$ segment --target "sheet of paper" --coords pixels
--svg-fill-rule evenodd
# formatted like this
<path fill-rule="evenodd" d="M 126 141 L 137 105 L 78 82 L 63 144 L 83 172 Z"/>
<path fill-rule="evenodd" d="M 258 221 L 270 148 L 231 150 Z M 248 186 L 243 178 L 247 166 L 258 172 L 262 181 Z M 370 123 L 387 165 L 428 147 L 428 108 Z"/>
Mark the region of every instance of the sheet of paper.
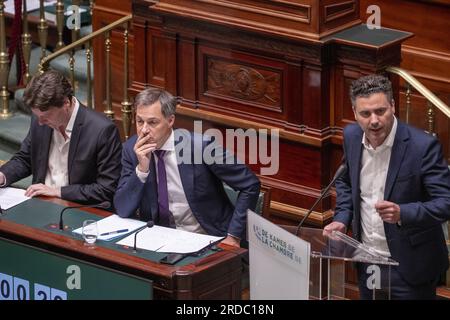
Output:
<path fill-rule="evenodd" d="M 224 237 L 219 237 L 195 233 L 169 228 L 158 226 L 154 226 L 151 228 L 147 228 L 140 232 L 137 237 L 136 246 L 142 249 L 160 252 L 181 253 L 190 253 L 199 251 L 212 243 L 219 241 Z M 130 235 L 116 244 L 134 247 L 134 235 Z"/>
<path fill-rule="evenodd" d="M 0 188 L 0 207 L 4 210 L 6 210 L 29 199 L 31 198 L 24 195 L 26 190 L 22 189 L 9 187 L 5 188 Z"/>
<path fill-rule="evenodd" d="M 113 215 L 97 221 L 98 233 L 99 235 L 97 239 L 102 240 L 109 241 L 122 236 L 129 233 L 133 232 L 146 224 L 146 222 L 141 221 L 134 219 L 126 218 L 122 218 L 117 215 Z M 73 230 L 74 233 L 82 235 L 82 228 L 77 228 L 79 229 Z M 120 230 L 122 231 L 118 233 L 114 232 Z M 104 234 L 109 233 L 111 234 Z"/>

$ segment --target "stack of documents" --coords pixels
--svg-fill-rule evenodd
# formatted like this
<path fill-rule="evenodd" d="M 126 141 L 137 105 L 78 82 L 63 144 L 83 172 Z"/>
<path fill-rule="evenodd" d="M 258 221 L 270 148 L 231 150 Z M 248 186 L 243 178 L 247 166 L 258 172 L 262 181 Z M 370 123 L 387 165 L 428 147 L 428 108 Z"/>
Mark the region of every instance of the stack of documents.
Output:
<path fill-rule="evenodd" d="M 169 228 L 158 226 L 154 226 L 151 228 L 146 228 L 137 235 L 136 247 L 142 249 L 167 253 L 195 253 L 223 239 L 223 237 L 219 237 L 195 233 Z M 132 247 L 134 246 L 134 235 L 131 235 L 121 240 L 116 244 Z"/>
<path fill-rule="evenodd" d="M 141 227 L 146 225 L 146 223 L 138 220 L 126 218 L 122 218 L 117 215 L 112 215 L 108 217 L 101 220 L 97 221 L 98 233 L 99 235 L 97 239 L 99 240 L 110 241 L 123 236 L 127 234 L 135 231 Z M 82 235 L 82 228 L 77 228 L 79 229 L 73 230 L 74 233 Z"/>

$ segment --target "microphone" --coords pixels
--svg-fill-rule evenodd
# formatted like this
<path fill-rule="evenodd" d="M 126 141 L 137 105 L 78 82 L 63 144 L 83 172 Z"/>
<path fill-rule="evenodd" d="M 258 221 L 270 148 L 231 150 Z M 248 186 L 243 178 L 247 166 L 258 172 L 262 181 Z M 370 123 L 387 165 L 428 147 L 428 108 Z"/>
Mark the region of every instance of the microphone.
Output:
<path fill-rule="evenodd" d="M 146 225 L 142 227 L 135 232 L 134 240 L 134 244 L 133 251 L 136 252 L 137 250 L 137 246 L 136 248 L 137 242 L 137 237 L 138 233 L 142 231 L 146 228 L 152 228 L 154 226 L 154 222 L 151 220 L 149 221 L 148 221 Z"/>
<path fill-rule="evenodd" d="M 298 226 L 296 230 L 295 235 L 298 236 L 298 234 L 302 225 L 312 212 L 315 207 L 324 197 L 328 192 L 330 188 L 334 185 L 335 181 L 340 177 L 347 171 L 347 167 L 344 161 L 342 163 L 337 170 L 333 178 L 329 184 L 325 189 L 318 199 L 315 202 L 301 221 Z"/>
<path fill-rule="evenodd" d="M 59 228 L 61 231 L 64 230 L 63 219 L 63 213 L 67 210 L 71 209 L 86 208 L 100 208 L 107 209 L 111 207 L 111 203 L 107 201 L 105 201 L 98 204 L 88 205 L 68 206 L 61 210 L 60 215 L 59 224 Z"/>

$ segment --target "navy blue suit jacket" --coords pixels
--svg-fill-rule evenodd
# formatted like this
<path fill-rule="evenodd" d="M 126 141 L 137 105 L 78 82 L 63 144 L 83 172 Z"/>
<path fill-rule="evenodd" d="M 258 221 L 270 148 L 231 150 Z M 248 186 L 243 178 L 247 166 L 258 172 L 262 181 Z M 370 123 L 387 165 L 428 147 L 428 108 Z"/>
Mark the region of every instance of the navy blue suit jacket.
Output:
<path fill-rule="evenodd" d="M 70 141 L 68 159 L 68 169 L 69 185 L 61 188 L 61 199 L 82 203 L 94 204 L 105 201 L 111 202 L 120 176 L 120 156 L 122 147 L 118 130 L 114 123 L 102 114 L 94 111 L 80 104 L 79 110 L 76 116 Z M 7 186 L 32 174 L 32 184 L 44 183 L 47 171 L 50 146 L 53 133 L 53 129 L 45 125 L 39 125 L 37 117 L 32 114 L 30 129 L 19 150 L 0 170 L 6 176 Z"/>
<path fill-rule="evenodd" d="M 441 224 L 445 221 L 450 219 L 450 174 L 439 143 L 436 138 L 399 121 L 390 159 L 385 187 L 384 199 L 400 205 L 401 225 L 384 223 L 384 228 L 388 245 L 392 258 L 399 262 L 399 271 L 406 281 L 412 284 L 422 284 L 434 280 L 447 269 L 449 264 L 448 253 Z M 356 124 L 351 124 L 344 129 L 344 153 L 348 170 L 336 183 L 337 199 L 334 221 L 340 221 L 347 226 L 352 225 L 353 236 L 360 241 L 361 237 L 360 204 L 360 171 L 363 147 L 362 142 L 363 130 Z"/>
<path fill-rule="evenodd" d="M 184 191 L 191 210 L 201 226 L 208 234 L 218 236 L 225 236 L 229 233 L 244 239 L 246 232 L 247 209 L 254 210 L 259 194 L 260 184 L 258 179 L 252 171 L 244 164 L 227 164 L 225 159 L 223 164 L 216 163 L 208 164 L 203 161 L 199 164 L 194 164 L 194 152 L 201 155 L 205 147 L 210 146 L 210 141 L 204 136 L 191 133 L 185 130 L 175 130 L 175 147 L 178 159 L 190 159 L 178 164 L 179 171 Z M 135 213 L 139 209 L 139 218 L 144 221 L 158 221 L 157 186 L 153 154 L 150 165 L 150 172 L 145 183 L 141 182 L 137 176 L 135 171 L 138 161 L 133 148 L 137 139 L 136 135 L 126 141 L 123 146 L 122 157 L 122 171 L 119 185 L 114 198 L 115 211 L 122 217 L 135 217 Z M 234 189 L 240 191 L 235 206 L 232 205 L 224 190 L 222 181 Z M 232 157 L 228 151 L 218 148 L 216 155 L 220 158 Z M 183 152 L 190 152 L 188 156 Z"/>

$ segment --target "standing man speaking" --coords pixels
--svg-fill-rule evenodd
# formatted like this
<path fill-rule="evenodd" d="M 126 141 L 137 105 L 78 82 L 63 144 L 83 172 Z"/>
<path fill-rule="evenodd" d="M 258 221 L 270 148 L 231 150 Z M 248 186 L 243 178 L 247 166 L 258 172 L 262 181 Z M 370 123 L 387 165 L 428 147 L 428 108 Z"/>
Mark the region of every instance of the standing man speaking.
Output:
<path fill-rule="evenodd" d="M 399 121 L 395 116 L 395 103 L 393 99 L 392 85 L 388 79 L 379 75 L 369 75 L 352 82 L 350 92 L 354 114 L 357 124 L 348 125 L 344 130 L 344 155 L 348 170 L 336 183 L 337 198 L 334 221 L 323 229 L 325 234 L 335 230 L 345 232 L 347 227 L 351 225 L 353 237 L 375 250 L 380 255 L 391 258 L 399 262 L 399 267 L 392 267 L 390 274 L 387 266 L 381 266 L 381 287 L 376 290 L 376 297 L 386 298 L 389 294 L 387 281 L 390 275 L 391 283 L 390 294 L 393 299 L 435 299 L 436 287 L 439 277 L 449 267 L 449 258 L 442 228 L 442 223 L 450 219 L 450 176 L 448 166 L 443 156 L 441 146 L 435 137 Z M 358 264 L 358 273 L 361 299 L 370 299 L 374 296 L 372 289 L 368 287 L 368 279 L 371 274 L 367 269 L 370 265 Z"/>

